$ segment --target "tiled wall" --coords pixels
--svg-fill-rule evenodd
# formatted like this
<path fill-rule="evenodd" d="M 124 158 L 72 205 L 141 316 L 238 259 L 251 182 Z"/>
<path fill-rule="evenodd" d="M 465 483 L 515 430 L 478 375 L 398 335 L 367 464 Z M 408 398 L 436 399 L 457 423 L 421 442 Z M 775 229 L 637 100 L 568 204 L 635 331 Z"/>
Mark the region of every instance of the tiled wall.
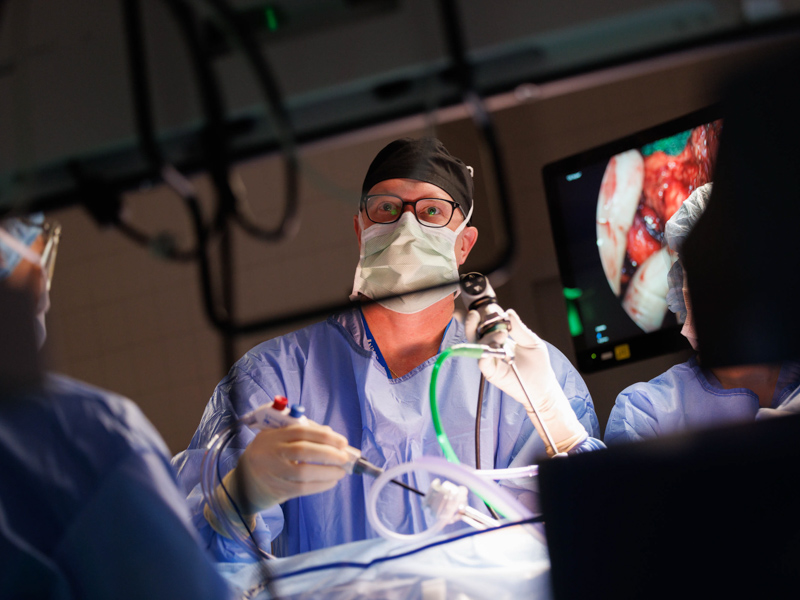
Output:
<path fill-rule="evenodd" d="M 210 393 L 222 373 L 219 337 L 204 320 L 193 265 L 177 265 L 158 260 L 114 231 L 100 231 L 90 217 L 79 208 L 51 215 L 62 223 L 63 230 L 51 295 L 51 310 L 47 317 L 48 339 L 45 347 L 55 370 L 117 392 L 135 400 L 167 440 L 173 452 L 188 443 Z"/>

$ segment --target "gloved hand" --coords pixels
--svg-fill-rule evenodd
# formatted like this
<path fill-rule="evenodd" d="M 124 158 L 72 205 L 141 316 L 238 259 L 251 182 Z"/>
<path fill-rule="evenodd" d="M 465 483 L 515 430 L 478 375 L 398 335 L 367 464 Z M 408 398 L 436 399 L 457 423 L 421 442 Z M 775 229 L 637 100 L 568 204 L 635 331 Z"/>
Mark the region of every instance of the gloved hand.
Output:
<path fill-rule="evenodd" d="M 236 467 L 223 478 L 223 484 L 252 529 L 255 524 L 255 514 L 291 498 L 323 492 L 333 487 L 346 473 L 343 467 L 351 457 L 342 449 L 348 445 L 345 437 L 335 432 L 329 427 L 310 422 L 304 425 L 294 425 L 278 429 L 269 429 L 259 432 L 245 450 Z M 218 485 L 215 493 L 230 522 L 243 531 L 241 519 L 232 506 L 224 490 Z M 227 533 L 217 520 L 207 504 L 203 511 L 206 519 L 217 532 L 228 537 Z"/>
<path fill-rule="evenodd" d="M 548 454 L 552 455 L 558 452 L 565 452 L 580 444 L 588 438 L 588 434 L 573 411 L 552 369 L 546 344 L 534 333 L 524 325 L 515 311 L 510 309 L 506 312 L 510 322 L 509 335 L 514 343 L 514 362 L 529 394 L 532 403 L 556 445 L 556 451 L 551 447 L 540 422 L 536 417 L 514 371 L 507 362 L 493 357 L 480 359 L 479 367 L 488 381 L 522 404 L 545 444 Z M 476 333 L 480 318 L 476 311 L 470 311 L 464 324 L 469 342 L 478 342 Z"/>

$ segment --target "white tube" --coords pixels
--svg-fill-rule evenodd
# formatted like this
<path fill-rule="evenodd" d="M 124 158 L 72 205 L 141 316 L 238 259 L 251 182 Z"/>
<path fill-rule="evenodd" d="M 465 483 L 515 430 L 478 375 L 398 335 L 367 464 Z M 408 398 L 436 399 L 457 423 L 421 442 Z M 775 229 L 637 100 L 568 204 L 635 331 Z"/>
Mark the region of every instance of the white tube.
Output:
<path fill-rule="evenodd" d="M 397 540 L 414 541 L 425 539 L 441 531 L 447 524 L 439 521 L 433 526 L 418 534 L 402 534 L 389 530 L 380 519 L 377 513 L 377 502 L 380 491 L 392 480 L 403 474 L 416 470 L 423 470 L 433 474 L 447 478 L 457 483 L 465 485 L 509 519 L 514 520 L 522 520 L 534 517 L 533 513 L 499 486 L 476 475 L 476 470 L 459 464 L 451 463 L 440 457 L 422 457 L 415 461 L 401 464 L 386 470 L 374 483 L 367 497 L 367 516 L 372 527 L 384 538 Z"/>
<path fill-rule="evenodd" d="M 510 479 L 533 477 L 538 475 L 538 465 L 530 465 L 530 466 L 511 468 L 487 470 L 489 469 L 474 470 L 474 474 L 479 477 L 495 480 Z"/>
<path fill-rule="evenodd" d="M 377 513 L 377 503 L 379 495 L 385 486 L 398 476 L 414 470 L 418 462 L 402 463 L 385 471 L 374 481 L 367 498 L 366 506 L 368 521 L 378 534 L 385 539 L 392 540 L 398 540 L 408 542 L 425 540 L 439 533 L 448 523 L 440 518 L 433 526 L 417 534 L 403 534 L 395 532 L 384 525 Z"/>

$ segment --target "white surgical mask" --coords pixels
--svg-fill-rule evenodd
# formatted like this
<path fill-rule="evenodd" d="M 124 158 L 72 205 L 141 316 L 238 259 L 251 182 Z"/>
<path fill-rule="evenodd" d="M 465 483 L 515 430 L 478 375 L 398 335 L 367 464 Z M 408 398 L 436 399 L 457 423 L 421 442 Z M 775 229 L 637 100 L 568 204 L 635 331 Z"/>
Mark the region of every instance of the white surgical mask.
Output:
<path fill-rule="evenodd" d="M 360 258 L 356 272 L 351 300 L 357 299 L 359 293 L 376 300 L 386 308 L 399 313 L 410 314 L 420 312 L 446 297 L 459 291 L 459 281 L 458 266 L 455 254 L 455 245 L 458 235 L 465 228 L 472 212 L 472 208 L 462 224 L 455 231 L 446 227 L 434 228 L 422 226 L 411 212 L 404 213 L 398 221 L 388 224 L 374 224 L 365 230 L 361 213 L 357 216 L 361 231 Z M 396 298 L 376 299 L 394 294 L 405 294 Z M 441 284 L 450 284 L 426 290 L 424 288 Z"/>

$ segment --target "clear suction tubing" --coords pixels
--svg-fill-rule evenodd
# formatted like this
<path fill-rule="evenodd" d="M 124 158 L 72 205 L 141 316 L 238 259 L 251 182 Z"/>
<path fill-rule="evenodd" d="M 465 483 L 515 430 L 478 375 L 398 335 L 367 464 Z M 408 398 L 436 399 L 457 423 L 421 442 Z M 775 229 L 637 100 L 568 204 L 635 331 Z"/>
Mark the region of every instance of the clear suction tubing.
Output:
<path fill-rule="evenodd" d="M 367 497 L 367 514 L 369 523 L 378 534 L 385 539 L 412 542 L 422 541 L 438 534 L 449 524 L 462 520 L 479 529 L 488 528 L 502 524 L 466 504 L 467 488 L 471 490 L 492 506 L 505 518 L 511 521 L 531 519 L 536 515 L 506 491 L 489 479 L 516 478 L 536 475 L 538 468 L 536 466 L 488 471 L 484 473 L 463 465 L 451 463 L 441 457 L 422 457 L 417 460 L 401 464 L 388 469 L 376 479 Z M 435 479 L 424 499 L 426 506 L 436 519 L 435 523 L 424 531 L 414 534 L 400 534 L 388 528 L 381 520 L 377 510 L 377 504 L 380 493 L 391 480 L 407 473 L 422 470 L 467 487 L 449 486 Z M 537 528 L 525 527 L 526 531 L 544 543 L 544 538 Z"/>

